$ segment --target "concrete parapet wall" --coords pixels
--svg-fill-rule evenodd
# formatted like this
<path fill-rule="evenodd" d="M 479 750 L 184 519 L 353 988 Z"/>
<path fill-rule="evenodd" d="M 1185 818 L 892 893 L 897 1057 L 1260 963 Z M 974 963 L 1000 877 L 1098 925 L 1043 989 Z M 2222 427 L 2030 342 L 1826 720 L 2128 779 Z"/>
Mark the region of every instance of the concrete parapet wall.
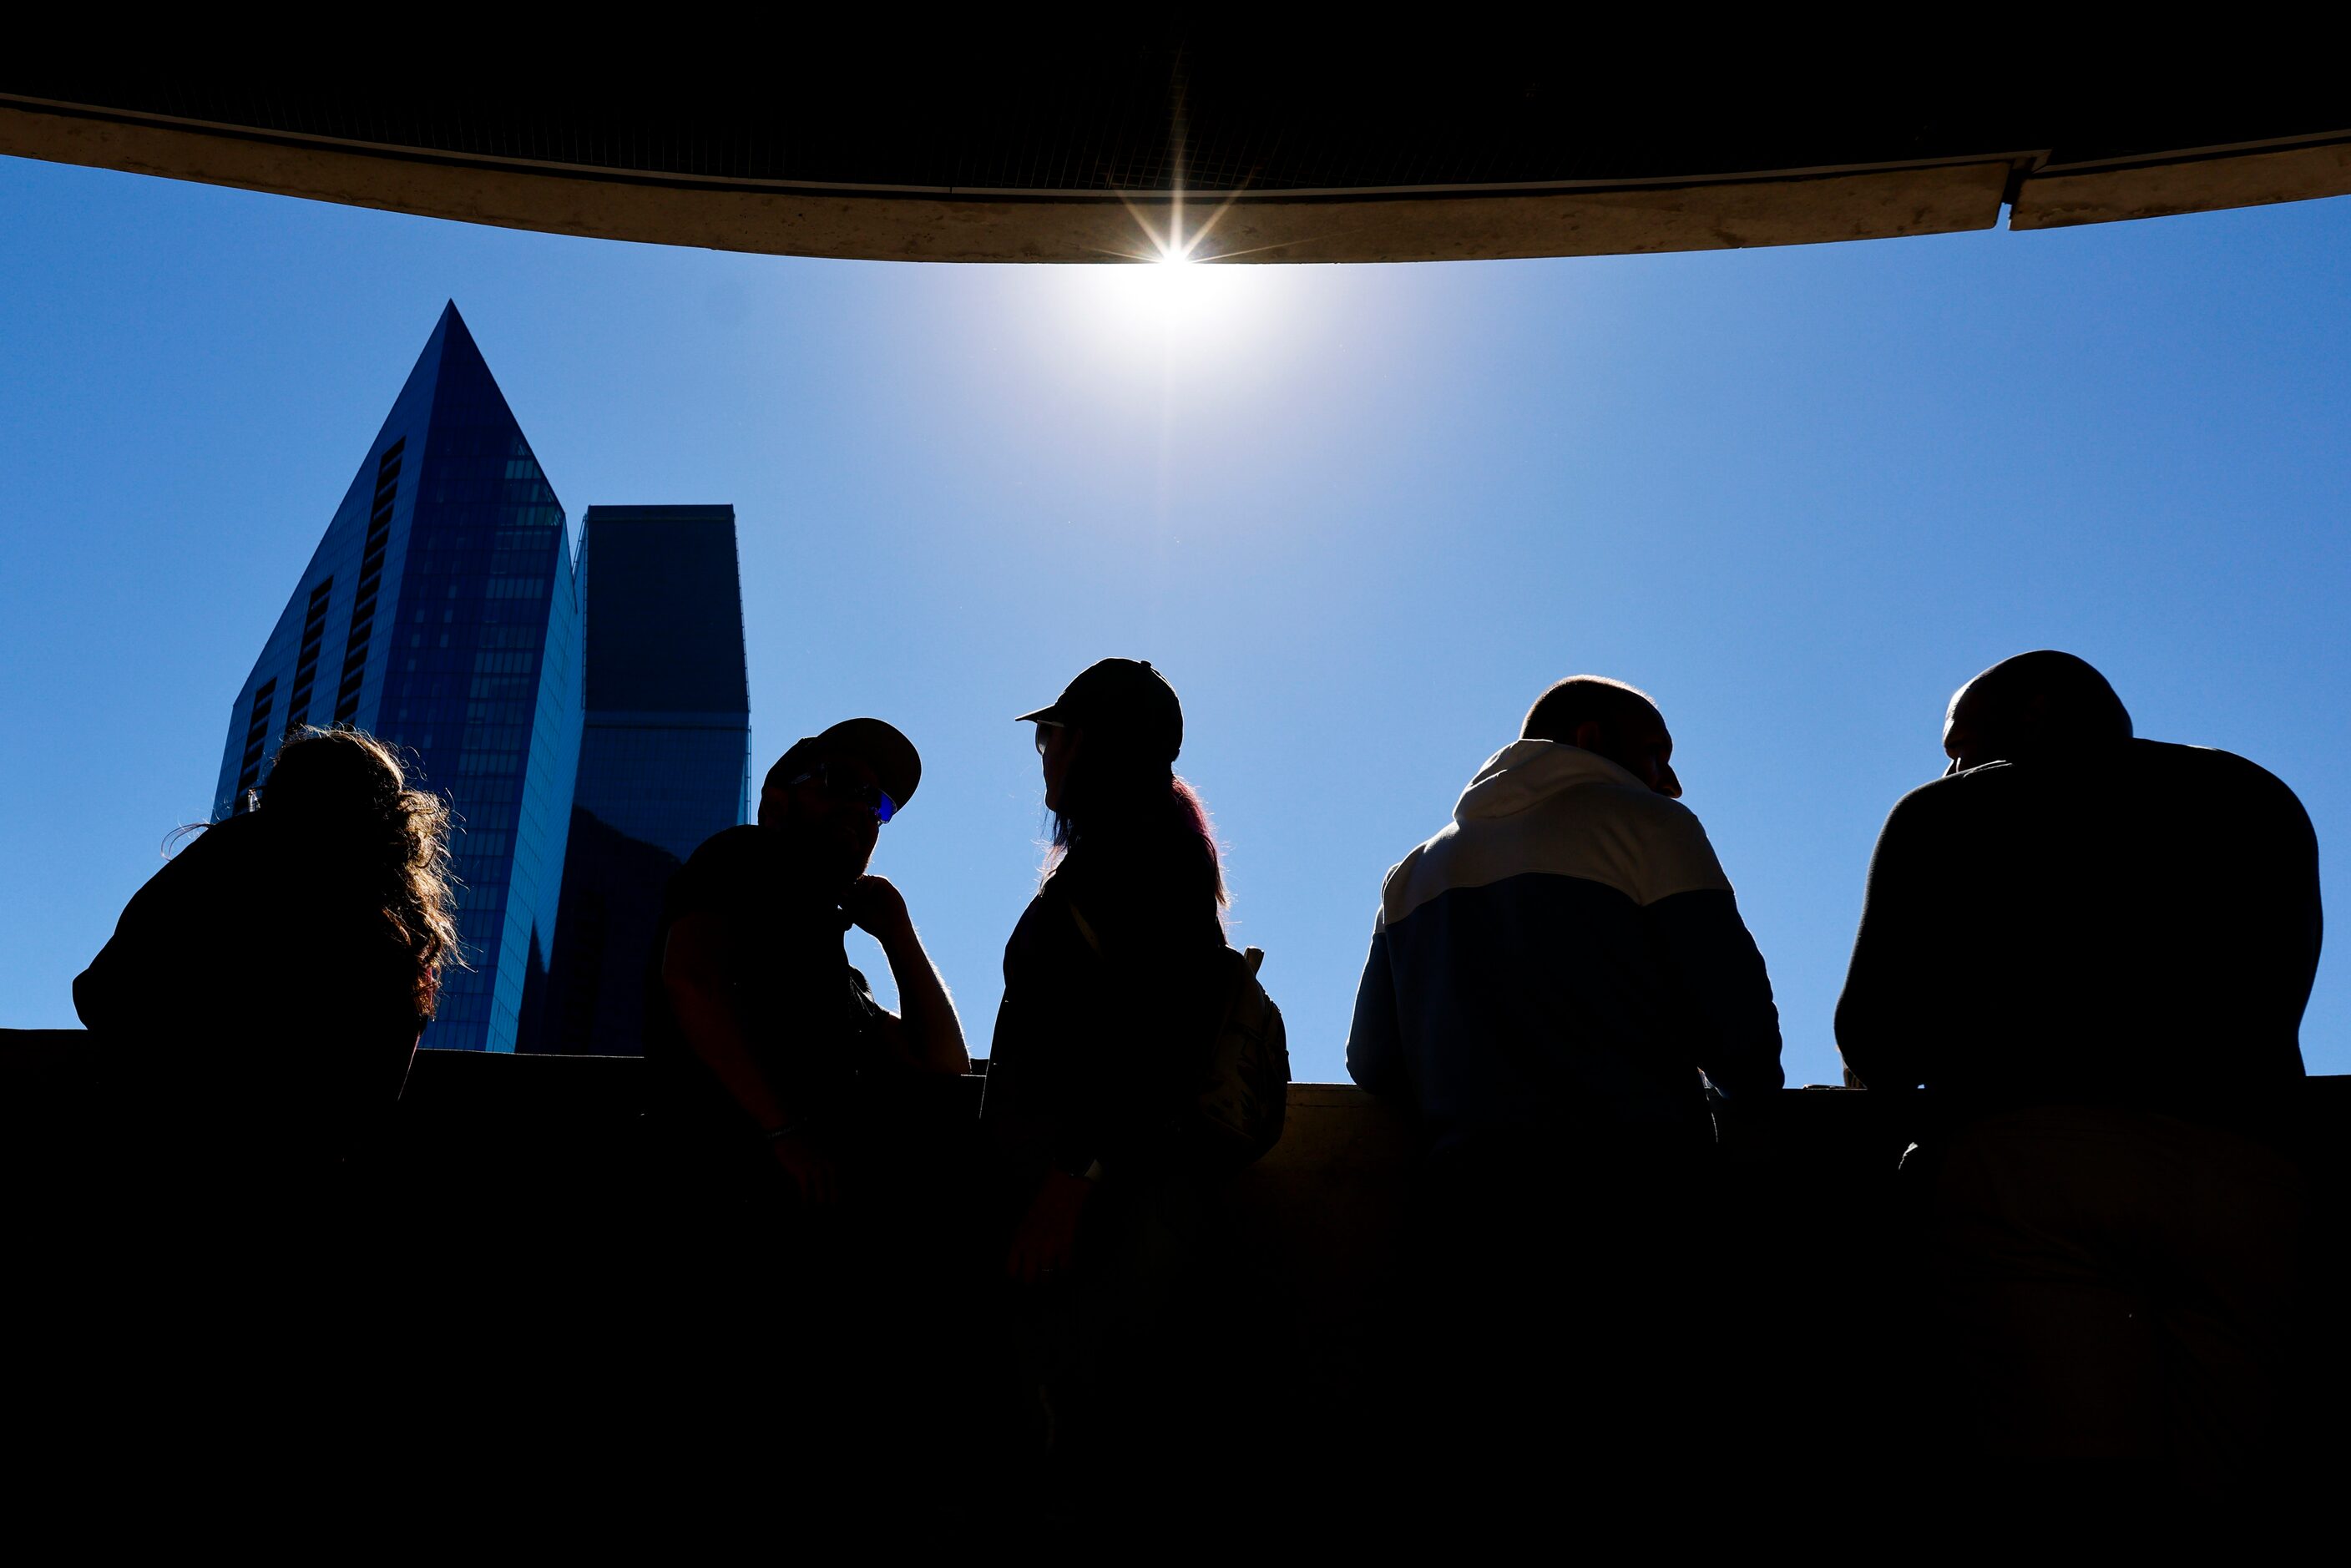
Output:
<path fill-rule="evenodd" d="M 391 1141 L 375 1154 L 381 1177 L 430 1232 L 414 1242 L 427 1255 L 467 1248 L 465 1231 L 486 1238 L 475 1267 L 510 1271 L 522 1311 L 592 1317 L 609 1284 L 614 1227 L 644 1190 L 637 1143 L 641 1061 L 622 1059 L 527 1057 L 421 1052 Z M 1916 1094 L 1832 1089 L 1784 1090 L 1767 1111 L 1726 1130 L 1723 1228 L 1739 1248 L 1736 1314 L 1765 1333 L 1777 1352 L 1808 1366 L 1812 1392 L 1834 1407 L 1839 1378 L 1875 1366 L 1849 1388 L 1856 1422 L 1868 1419 L 1871 1401 L 1900 1398 L 1887 1368 L 1917 1333 L 1922 1310 L 1914 1296 L 1915 1242 L 1926 1197 L 1916 1171 L 1901 1173 L 1902 1154 L 1921 1134 L 1923 1105 Z M 1300 1394 L 1343 1408 L 1395 1360 L 1393 1307 L 1416 1182 L 1416 1135 L 1408 1118 L 1349 1084 L 1291 1085 L 1284 1136 L 1270 1155 L 1233 1180 L 1226 1205 L 1232 1229 L 1262 1285 L 1272 1293 Z M 2351 1301 L 2345 1277 L 2351 1260 L 2351 1146 L 2334 1134 L 2351 1119 L 2351 1077 L 2308 1080 L 2308 1162 L 2323 1223 L 2315 1255 L 2323 1314 Z M 2351 1367 L 2330 1334 L 2311 1386 L 2351 1390 Z M 984 1080 L 968 1078 L 957 1092 L 974 1117 Z"/>
<path fill-rule="evenodd" d="M 642 1061 L 629 1059 L 513 1056 L 421 1052 L 397 1115 L 353 1161 L 365 1247 L 387 1290 L 424 1304 L 443 1332 L 478 1333 L 582 1380 L 618 1375 L 647 1285 Z M 1906 1382 L 1928 1316 L 1915 1272 L 1924 1184 L 1897 1169 L 1923 1109 L 1914 1095 L 1797 1089 L 1726 1135 L 1719 1235 L 1730 1239 L 1722 1312 L 1785 1364 L 1791 1442 L 1867 1446 L 1869 1432 L 1916 1416 L 1915 1390 Z M 1253 1301 L 1248 1327 L 1285 1358 L 1284 1409 L 1305 1443 L 1375 1401 L 1412 1337 L 1400 1285 L 1416 1186 L 1416 1134 L 1406 1117 L 1348 1085 L 1293 1084 L 1280 1145 L 1231 1183 L 1226 1207 Z M 2340 1455 L 2347 1439 L 2331 1414 L 2351 1390 L 2351 1357 L 2336 1327 L 2351 1302 L 2351 1141 L 2339 1134 L 2351 1113 L 2351 1077 L 2310 1079 L 2303 1155 L 2314 1197 L 2313 1322 L 2297 1393 L 2305 1456 Z M 21 1166 L 34 1144 L 57 1139 L 49 1105 L 88 1054 L 88 1037 L 73 1031 L 0 1031 L 0 1130 Z M 975 1121 L 982 1079 L 948 1085 L 940 1108 L 948 1129 Z M 19 1201 L 68 1194 L 37 1169 L 17 1174 Z"/>

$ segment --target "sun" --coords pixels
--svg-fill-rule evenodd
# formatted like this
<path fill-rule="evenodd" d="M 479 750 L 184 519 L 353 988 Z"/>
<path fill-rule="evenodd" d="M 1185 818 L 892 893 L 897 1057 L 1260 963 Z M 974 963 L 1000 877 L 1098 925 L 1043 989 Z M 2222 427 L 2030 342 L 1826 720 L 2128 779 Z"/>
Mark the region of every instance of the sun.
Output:
<path fill-rule="evenodd" d="M 1258 349 L 1258 340 L 1272 326 L 1267 301 L 1279 290 L 1273 275 L 1281 270 L 1250 263 L 1265 259 L 1254 252 L 1227 253 L 1217 232 L 1222 208 L 1197 224 L 1186 219 L 1180 206 L 1171 214 L 1134 210 L 1135 229 L 1126 247 L 1105 253 L 1102 265 L 1077 269 L 1088 277 L 1071 278 L 1071 296 L 1089 301 L 1090 335 L 1123 353 L 1145 353 L 1154 363 L 1169 355 L 1186 361 L 1210 354 L 1226 362 Z"/>
<path fill-rule="evenodd" d="M 1199 310 L 1215 292 L 1216 284 L 1209 275 L 1213 266 L 1180 252 L 1171 252 L 1141 266 L 1143 277 L 1140 286 L 1158 317 L 1171 325 L 1179 325 Z"/>
<path fill-rule="evenodd" d="M 1114 289 L 1137 322 L 1174 334 L 1185 334 L 1218 325 L 1242 294 L 1240 268 L 1205 259 L 1182 250 L 1165 249 L 1154 258 L 1111 266 Z"/>

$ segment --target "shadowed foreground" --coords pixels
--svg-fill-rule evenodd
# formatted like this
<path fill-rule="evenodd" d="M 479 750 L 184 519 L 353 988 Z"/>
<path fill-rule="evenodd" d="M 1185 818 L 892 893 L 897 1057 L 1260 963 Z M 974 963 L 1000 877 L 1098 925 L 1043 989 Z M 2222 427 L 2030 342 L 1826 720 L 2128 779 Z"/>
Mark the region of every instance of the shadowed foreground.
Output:
<path fill-rule="evenodd" d="M 689 1469 L 698 1462 L 645 1427 L 642 1401 L 661 1383 L 671 1347 L 641 1332 L 665 1285 L 647 1270 L 649 1207 L 636 1060 L 421 1052 L 396 1117 L 353 1163 L 340 1229 L 356 1261 L 354 1299 L 397 1312 L 407 1325 L 385 1388 L 349 1387 L 350 1400 L 386 1399 L 386 1432 L 408 1427 L 411 1447 L 450 1446 L 508 1476 L 576 1488 L 621 1472 L 642 1477 L 649 1454 Z M 1754 1484 L 1768 1496 L 1838 1495 L 1894 1518 L 1949 1504 L 1928 1483 L 1942 1422 L 1924 1310 L 1912 1286 L 1910 1179 L 1896 1172 L 1923 1110 L 1910 1096 L 1821 1089 L 1782 1092 L 1767 1118 L 1729 1131 L 1726 1229 L 1738 1239 L 1721 1339 L 1693 1353 L 1726 1368 L 1726 1432 L 1754 1453 Z M 1199 1422 L 1214 1441 L 1243 1445 L 1271 1470 L 1259 1505 L 1352 1511 L 1374 1529 L 1384 1490 L 1411 1462 L 1393 1450 L 1403 1355 L 1417 1347 L 1399 1285 L 1416 1187 L 1410 1129 L 1353 1087 L 1296 1084 L 1281 1144 L 1232 1183 L 1228 1206 L 1236 1244 L 1220 1281 L 1234 1387 L 1203 1389 Z M 2313 1300 L 2278 1482 L 2303 1496 L 2344 1457 L 2337 1407 L 2351 1381 L 2343 1340 L 2351 1170 L 2339 1127 L 2351 1110 L 2351 1077 L 2308 1080 L 2304 1151 L 2318 1213 Z M 89 1038 L 75 1031 L 0 1031 L 0 1099 L 17 1205 L 64 1222 L 78 1212 L 54 1100 Z M 936 1110 L 944 1153 L 975 1126 L 980 1078 L 948 1085 Z M 1574 1445 L 1592 1439 L 1529 1411 L 1529 1448 L 1562 1453 L 1555 1484 L 1572 1490 Z M 746 1358 L 744 1404 L 755 1408 L 790 1381 L 789 1364 L 756 1354 Z M 1760 1376 L 1731 1375 L 1751 1356 Z"/>

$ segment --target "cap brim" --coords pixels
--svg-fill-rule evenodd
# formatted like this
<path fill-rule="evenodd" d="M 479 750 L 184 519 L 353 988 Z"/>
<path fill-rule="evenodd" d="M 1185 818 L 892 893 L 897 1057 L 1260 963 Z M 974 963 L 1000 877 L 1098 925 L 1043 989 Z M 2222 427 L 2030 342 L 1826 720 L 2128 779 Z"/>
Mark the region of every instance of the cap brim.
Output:
<path fill-rule="evenodd" d="M 1066 723 L 1056 703 L 1027 714 L 1018 716 L 1013 722 Z"/>
<path fill-rule="evenodd" d="M 915 791 L 923 770 L 919 754 L 910 740 L 895 727 L 877 718 L 861 717 L 833 725 L 804 743 L 819 755 L 835 751 L 858 758 L 872 769 L 878 783 L 896 808 L 905 807 Z"/>

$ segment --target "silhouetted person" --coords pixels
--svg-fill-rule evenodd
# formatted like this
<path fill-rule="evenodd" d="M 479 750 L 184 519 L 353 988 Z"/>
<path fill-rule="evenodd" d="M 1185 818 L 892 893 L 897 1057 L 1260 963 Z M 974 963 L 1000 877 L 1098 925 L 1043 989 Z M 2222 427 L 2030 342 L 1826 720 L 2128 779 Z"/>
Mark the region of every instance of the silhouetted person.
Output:
<path fill-rule="evenodd" d="M 646 1039 L 656 1177 L 664 1200 L 659 1236 L 676 1274 L 655 1306 L 677 1344 L 684 1394 L 739 1416 L 743 1402 L 791 1397 L 799 1413 L 764 1430 L 849 1448 L 825 1428 L 841 1418 L 839 1381 L 869 1374 L 868 1350 L 889 1370 L 906 1359 L 886 1314 L 936 1307 L 896 1288 L 936 1245 L 917 1238 L 944 1201 L 922 1133 L 924 1086 L 968 1070 L 959 1021 L 897 890 L 865 870 L 882 830 L 914 794 L 922 767 L 913 744 L 886 722 L 860 717 L 795 743 L 765 776 L 756 824 L 726 829 L 700 846 L 673 881 L 664 912 Z M 893 968 L 902 1011 L 883 1010 L 844 953 L 843 936 L 852 923 L 877 937 Z"/>
<path fill-rule="evenodd" d="M 89 1168 L 65 1187 L 81 1247 L 78 1265 L 35 1270 L 41 1304 L 78 1304 L 79 1315 L 35 1338 L 40 1371 L 66 1380 L 66 1419 L 99 1422 L 100 1473 L 175 1518 L 173 1496 L 242 1486 L 264 1470 L 305 1495 L 318 1471 L 352 1477 L 377 1444 L 399 1448 L 384 1369 L 412 1322 L 368 1287 L 384 1265 L 382 1219 L 347 1157 L 385 1129 L 456 942 L 444 802 L 410 786 L 391 749 L 366 735 L 309 730 L 284 743 L 251 811 L 207 825 L 132 897 L 108 944 L 74 983 L 97 1097 L 64 1131 Z"/>
<path fill-rule="evenodd" d="M 1456 805 L 1453 821 L 1389 872 L 1347 1045 L 1347 1067 L 1358 1084 L 1412 1111 L 1427 1134 L 1434 1208 L 1417 1343 L 1438 1385 L 1429 1422 L 1468 1426 L 1434 1435 L 1432 1454 L 1490 1458 L 1555 1401 L 1577 1409 L 1551 1440 L 1503 1457 L 1546 1463 L 1562 1441 L 1596 1450 L 1605 1463 L 1643 1466 L 1676 1443 L 1702 1441 L 1682 1371 L 1701 1336 L 1723 1354 L 1723 1328 L 1698 1312 L 1713 1128 L 1705 1082 L 1735 1103 L 1765 1097 L 1782 1085 L 1778 1021 L 1763 962 L 1740 916 L 1730 885 L 1671 768 L 1672 738 L 1654 703 L 1629 685 L 1581 675 L 1556 683 L 1529 710 L 1520 739 L 1487 759 Z"/>
<path fill-rule="evenodd" d="M 1137 1449 L 1164 1434 L 1172 1379 L 1204 1337 L 1202 1324 L 1174 1312 L 1198 1258 L 1213 1180 L 1185 1129 L 1228 989 L 1220 909 L 1226 897 L 1215 841 L 1198 797 L 1172 770 L 1185 737 L 1180 702 L 1165 678 L 1147 663 L 1107 658 L 1084 670 L 1051 706 L 1031 712 L 1054 833 L 1047 877 L 1008 942 L 982 1124 L 1008 1169 L 1015 1221 L 998 1267 L 1019 1286 L 1015 1306 L 1038 1437 L 1082 1469 L 1107 1453 L 1123 1453 L 1132 1478 Z"/>
<path fill-rule="evenodd" d="M 1870 1088 L 1926 1085 L 1951 1127 L 1935 1188 L 1937 1254 L 1979 1448 L 2016 1487 L 2074 1500 L 2149 1501 L 2179 1483 L 2207 1496 L 2242 1483 L 2269 1427 L 2302 1213 L 2294 1170 L 2278 1147 L 2304 1069 L 2296 1033 L 2319 956 L 2321 920 L 2315 840 L 2308 817 L 2288 787 L 2252 762 L 2220 751 L 2136 739 L 2128 713 L 2101 674 L 2074 656 L 2044 650 L 1997 664 L 1955 695 L 1945 719 L 1949 774 L 1903 798 L 1882 830 L 1836 1029 L 1846 1062 Z"/>
<path fill-rule="evenodd" d="M 851 719 L 794 744 L 766 775 L 755 824 L 727 829 L 700 846 L 671 883 L 658 954 L 663 993 L 647 1044 L 664 1092 L 656 1104 L 673 1152 L 698 1155 L 751 1181 L 759 1204 L 784 1197 L 799 1211 L 823 1210 L 838 1200 L 876 1109 L 908 1075 L 958 1075 L 969 1068 L 959 1021 L 895 887 L 865 871 L 883 826 L 907 804 L 920 779 L 920 758 L 900 731 L 877 719 Z M 849 965 L 841 938 L 853 923 L 880 940 L 902 996 L 900 1015 L 878 1007 L 862 975 Z"/>
<path fill-rule="evenodd" d="M 152 1134 L 186 1150 L 180 1179 L 251 1179 L 253 1202 L 298 1202 L 355 1141 L 372 1131 L 400 1095 L 422 1028 L 434 1013 L 443 966 L 455 955 L 455 894 L 447 875 L 449 814 L 442 800 L 409 787 L 390 748 L 359 731 L 309 731 L 285 742 L 259 794 L 259 809 L 206 826 L 131 900 L 110 940 L 73 984 L 77 1009 L 132 1113 L 152 1117 Z"/>

